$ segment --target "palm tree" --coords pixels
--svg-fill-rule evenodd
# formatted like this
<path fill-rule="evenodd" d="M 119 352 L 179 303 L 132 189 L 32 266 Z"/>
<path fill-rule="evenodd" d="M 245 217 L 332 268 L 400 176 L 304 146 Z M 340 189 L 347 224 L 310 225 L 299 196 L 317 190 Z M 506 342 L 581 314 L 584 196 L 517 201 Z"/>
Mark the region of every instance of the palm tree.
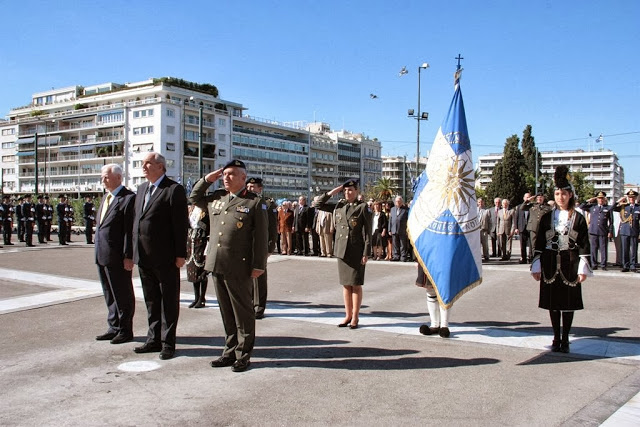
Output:
<path fill-rule="evenodd" d="M 392 197 L 393 191 L 392 186 L 390 178 L 381 177 L 383 178 L 379 178 L 374 187 L 378 199 L 384 201 L 388 200 Z"/>

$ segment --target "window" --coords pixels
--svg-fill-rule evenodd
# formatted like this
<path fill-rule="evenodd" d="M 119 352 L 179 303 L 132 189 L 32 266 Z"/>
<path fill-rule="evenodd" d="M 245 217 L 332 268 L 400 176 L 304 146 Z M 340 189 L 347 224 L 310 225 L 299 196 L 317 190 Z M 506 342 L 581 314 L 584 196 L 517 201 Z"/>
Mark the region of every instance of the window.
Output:
<path fill-rule="evenodd" d="M 5 162 L 15 162 L 15 155 L 9 155 L 5 156 L 2 156 L 2 161 Z"/>
<path fill-rule="evenodd" d="M 175 126 L 166 125 L 166 133 L 170 135 L 176 134 L 175 133 Z"/>
<path fill-rule="evenodd" d="M 218 121 L 218 125 L 221 126 L 226 126 L 226 119 L 223 118 L 219 118 Z"/>
<path fill-rule="evenodd" d="M 2 144 L 2 148 L 4 149 L 8 149 L 15 148 L 15 142 L 3 142 Z"/>
<path fill-rule="evenodd" d="M 133 164 L 133 168 L 138 169 L 142 167 L 142 165 L 143 161 L 139 160 L 138 161 L 134 161 Z"/>
<path fill-rule="evenodd" d="M 15 129 L 13 128 L 9 128 L 11 129 L 3 129 L 2 132 L 2 136 L 13 135 L 15 134 Z"/>
<path fill-rule="evenodd" d="M 169 151 L 175 151 L 175 143 L 168 143 L 170 142 L 166 143 L 166 150 Z"/>
<path fill-rule="evenodd" d="M 138 110 L 133 112 L 133 116 L 134 118 L 138 118 L 153 117 L 153 109 L 147 109 L 143 110 Z"/>
<path fill-rule="evenodd" d="M 226 157 L 226 149 L 219 149 L 219 156 L 224 157 Z"/>
<path fill-rule="evenodd" d="M 15 168 L 4 168 L 3 170 L 2 168 L 3 174 L 4 175 L 14 175 L 15 173 Z"/>
<path fill-rule="evenodd" d="M 153 133 L 153 126 L 145 126 L 147 127 L 143 127 L 133 128 L 133 134 L 136 135 L 150 134 Z"/>
<path fill-rule="evenodd" d="M 166 112 L 167 117 L 175 117 L 175 110 L 173 109 L 167 109 Z"/>
<path fill-rule="evenodd" d="M 226 142 L 226 135 L 224 134 L 218 134 L 218 141 L 221 142 Z"/>
<path fill-rule="evenodd" d="M 145 144 L 133 144 L 132 148 L 134 153 L 135 152 L 140 152 L 153 151 L 153 143 L 147 143 Z"/>

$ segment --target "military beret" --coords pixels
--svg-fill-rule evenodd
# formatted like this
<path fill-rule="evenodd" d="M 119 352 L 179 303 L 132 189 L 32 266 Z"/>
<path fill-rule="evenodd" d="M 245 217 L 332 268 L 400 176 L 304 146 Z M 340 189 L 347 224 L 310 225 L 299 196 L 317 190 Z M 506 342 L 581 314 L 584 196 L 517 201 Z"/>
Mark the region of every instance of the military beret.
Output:
<path fill-rule="evenodd" d="M 602 191 L 601 191 L 597 193 L 596 198 L 606 198 L 606 193 Z"/>
<path fill-rule="evenodd" d="M 47 195 L 45 195 L 44 198 L 45 200 L 49 200 L 49 196 Z"/>
<path fill-rule="evenodd" d="M 359 180 L 357 179 L 349 179 L 351 180 L 347 180 L 342 186 L 344 188 L 349 187 L 353 187 L 357 188 L 358 186 Z"/>
<path fill-rule="evenodd" d="M 23 196 L 19 196 L 18 199 L 18 200 L 22 200 L 25 198 Z"/>
<path fill-rule="evenodd" d="M 237 160 L 232 160 L 223 167 L 223 171 L 228 168 L 231 167 L 238 167 L 246 170 L 246 166 L 243 161 Z"/>
<path fill-rule="evenodd" d="M 633 190 L 629 190 L 626 194 L 628 196 L 636 197 L 638 196 L 638 192 L 637 192 Z"/>
<path fill-rule="evenodd" d="M 256 177 L 252 177 L 248 179 L 247 178 L 246 184 L 252 184 L 263 185 L 263 179 L 261 178 Z"/>
<path fill-rule="evenodd" d="M 58 198 L 66 198 L 68 197 L 64 194 L 62 194 L 58 196 L 60 197 Z"/>
<path fill-rule="evenodd" d="M 42 195 L 38 195 L 37 198 L 37 200 L 40 200 L 44 198 L 44 196 Z"/>

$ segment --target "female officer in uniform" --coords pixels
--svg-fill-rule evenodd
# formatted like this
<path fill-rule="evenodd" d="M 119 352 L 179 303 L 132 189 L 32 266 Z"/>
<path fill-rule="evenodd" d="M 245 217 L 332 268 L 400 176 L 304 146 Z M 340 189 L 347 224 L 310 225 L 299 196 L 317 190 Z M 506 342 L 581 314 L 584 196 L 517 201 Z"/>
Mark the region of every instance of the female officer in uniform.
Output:
<path fill-rule="evenodd" d="M 334 254 L 338 259 L 338 270 L 340 283 L 343 287 L 343 294 L 345 309 L 345 320 L 337 326 L 342 327 L 358 328 L 359 314 L 363 294 L 362 287 L 364 280 L 366 262 L 370 254 L 371 222 L 371 217 L 366 203 L 358 200 L 359 193 L 357 180 L 353 179 L 316 198 L 315 207 L 321 210 L 334 213 L 335 229 L 335 237 Z M 345 197 L 336 204 L 326 203 L 330 198 L 343 190 Z"/>

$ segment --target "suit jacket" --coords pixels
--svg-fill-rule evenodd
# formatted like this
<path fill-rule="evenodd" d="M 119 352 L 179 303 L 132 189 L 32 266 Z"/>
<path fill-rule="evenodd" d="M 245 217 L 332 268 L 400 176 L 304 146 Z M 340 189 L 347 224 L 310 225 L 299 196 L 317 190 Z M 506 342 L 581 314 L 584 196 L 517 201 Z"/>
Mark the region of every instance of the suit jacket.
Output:
<path fill-rule="evenodd" d="M 205 194 L 211 183 L 201 179 L 194 185 L 189 200 L 204 209 L 208 209 L 210 218 L 210 228 L 209 247 L 206 257 L 205 270 L 224 275 L 245 278 L 249 277 L 253 269 L 265 270 L 268 256 L 269 223 L 266 205 L 261 197 L 246 190 L 231 199 L 228 191 L 221 189 L 209 194 Z"/>
<path fill-rule="evenodd" d="M 135 217 L 133 227 L 133 233 L 134 263 L 144 267 L 158 267 L 169 264 L 175 264 L 175 259 L 179 257 L 186 258 L 188 219 L 186 195 L 183 186 L 165 176 L 150 197 L 147 208 L 143 210 L 145 194 L 150 183 L 145 181 L 138 189 L 135 202 Z"/>
<path fill-rule="evenodd" d="M 123 266 L 123 259 L 133 259 L 133 242 L 132 238 L 134 215 L 135 217 L 135 194 L 124 186 L 112 200 L 104 217 L 98 224 L 95 230 L 94 245 L 95 243 L 95 260 L 96 264 L 104 266 Z M 99 220 L 103 207 L 106 202 L 106 197 L 103 198 L 97 213 Z"/>
<path fill-rule="evenodd" d="M 312 228 L 313 224 L 313 212 L 309 210 L 309 206 L 304 205 L 301 210 L 300 206 L 297 206 L 294 211 L 294 226 L 297 232 L 304 232 L 306 228 Z"/>
<path fill-rule="evenodd" d="M 514 217 L 515 225 L 515 229 L 520 233 L 527 231 L 528 215 L 529 217 L 528 210 L 523 209 L 525 203 L 522 203 L 515 208 Z"/>
<path fill-rule="evenodd" d="M 638 237 L 640 233 L 640 205 L 636 204 L 633 205 L 621 203 L 620 204 L 616 202 L 613 207 L 613 211 L 620 212 L 620 227 L 619 234 L 622 236 Z"/>
<path fill-rule="evenodd" d="M 498 225 L 498 218 L 497 218 L 501 208 L 496 211 L 496 207 L 492 205 L 492 207 L 487 209 L 490 211 L 491 226 L 490 231 L 492 234 L 496 234 Z"/>
<path fill-rule="evenodd" d="M 392 234 L 406 235 L 407 231 L 408 209 L 403 206 L 399 208 L 395 206 L 391 209 L 388 220 L 389 224 L 389 232 Z"/>
<path fill-rule="evenodd" d="M 371 214 L 366 203 L 359 201 L 354 202 L 350 205 L 345 199 L 341 199 L 337 204 L 327 203 L 330 197 L 326 194 L 316 197 L 314 203 L 316 208 L 322 210 L 333 213 L 336 232 L 335 237 L 334 254 L 345 261 L 349 265 L 357 264 L 364 257 L 368 257 L 371 249 Z"/>
<path fill-rule="evenodd" d="M 491 213 L 491 209 L 479 209 L 478 213 L 481 229 L 482 230 L 486 232 L 490 232 L 492 227 Z"/>
<path fill-rule="evenodd" d="M 597 202 L 593 203 L 584 202 L 579 206 L 582 210 L 589 213 L 589 234 L 602 236 L 606 236 L 610 233 L 613 234 L 613 225 L 612 208 L 608 205 L 599 205 Z"/>
<path fill-rule="evenodd" d="M 377 224 L 372 223 L 372 234 L 374 230 L 380 233 L 387 230 L 388 228 L 388 220 L 386 215 L 384 212 L 380 212 L 379 218 L 378 219 Z M 371 213 L 372 222 L 375 217 L 375 213 Z"/>
<path fill-rule="evenodd" d="M 515 231 L 514 213 L 514 209 L 508 209 L 505 213 L 505 209 L 500 209 L 497 219 L 497 234 L 501 235 L 505 234 L 508 235 Z"/>
<path fill-rule="evenodd" d="M 288 210 L 282 209 L 278 212 L 278 232 L 283 233 L 287 232 L 291 232 L 294 222 L 294 214 L 293 210 L 287 209 Z"/>

